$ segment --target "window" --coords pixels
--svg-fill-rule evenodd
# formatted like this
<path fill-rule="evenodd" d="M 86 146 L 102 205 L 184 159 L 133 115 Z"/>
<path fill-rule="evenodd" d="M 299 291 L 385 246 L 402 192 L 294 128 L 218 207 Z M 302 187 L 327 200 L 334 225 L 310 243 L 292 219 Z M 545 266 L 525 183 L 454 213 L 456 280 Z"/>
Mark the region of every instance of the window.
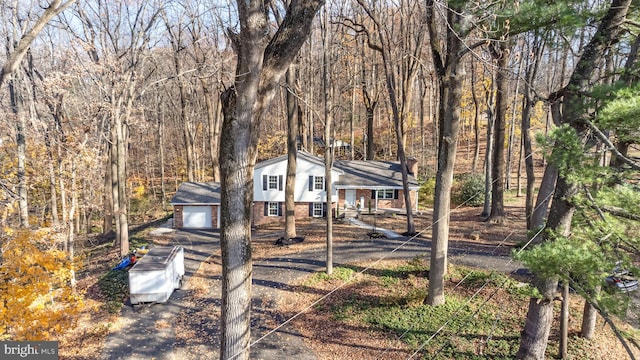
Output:
<path fill-rule="evenodd" d="M 275 176 L 272 175 L 268 176 L 268 189 L 278 189 L 278 176 Z"/>
<path fill-rule="evenodd" d="M 314 190 L 324 190 L 324 182 L 325 184 L 324 177 L 322 176 L 318 176 L 314 177 Z"/>
<path fill-rule="evenodd" d="M 313 217 L 323 217 L 323 213 L 324 205 L 323 203 L 313 203 L 313 214 L 312 212 Z"/>
<path fill-rule="evenodd" d="M 268 205 L 268 216 L 279 216 L 279 203 L 275 202 L 269 202 Z"/>
<path fill-rule="evenodd" d="M 283 189 L 283 176 L 281 175 L 266 175 L 266 174 L 262 176 L 262 187 L 264 191 L 271 190 L 275 190 L 282 191 Z"/>
<path fill-rule="evenodd" d="M 392 189 L 385 189 L 383 190 L 378 190 L 377 193 L 377 198 L 380 199 L 394 199 L 395 197 L 395 191 Z"/>

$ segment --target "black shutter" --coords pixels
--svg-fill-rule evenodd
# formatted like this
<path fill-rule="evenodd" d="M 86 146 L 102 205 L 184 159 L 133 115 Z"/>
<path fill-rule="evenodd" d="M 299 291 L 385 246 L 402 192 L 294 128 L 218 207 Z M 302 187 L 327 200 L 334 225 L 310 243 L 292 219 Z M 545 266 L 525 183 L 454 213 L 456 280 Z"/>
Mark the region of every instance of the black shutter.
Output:
<path fill-rule="evenodd" d="M 279 191 L 282 191 L 283 189 L 283 176 L 281 175 L 279 175 L 278 182 Z"/>
<path fill-rule="evenodd" d="M 268 202 L 264 202 L 264 216 L 268 216 Z"/>
<path fill-rule="evenodd" d="M 323 203 L 323 217 L 326 217 L 327 215 L 327 208 L 326 203 L 327 202 Z"/>
<path fill-rule="evenodd" d="M 314 183 L 314 178 L 311 174 L 309 177 L 309 182 L 308 191 L 313 191 Z"/>
<path fill-rule="evenodd" d="M 282 202 L 279 202 L 278 205 L 278 216 L 282 216 Z"/>
<path fill-rule="evenodd" d="M 395 189 L 397 190 L 394 190 L 394 199 L 398 199 L 399 197 L 399 190 Z"/>
<path fill-rule="evenodd" d="M 312 217 L 313 217 L 313 211 L 314 205 L 313 203 L 309 203 L 309 216 Z"/>
<path fill-rule="evenodd" d="M 324 181 L 324 190 L 327 191 L 328 191 L 327 183 L 326 178 L 325 176 Z"/>
<path fill-rule="evenodd" d="M 267 190 L 267 175 L 263 175 L 263 190 Z"/>
<path fill-rule="evenodd" d="M 371 193 L 371 199 L 376 199 L 376 190 L 372 190 Z"/>

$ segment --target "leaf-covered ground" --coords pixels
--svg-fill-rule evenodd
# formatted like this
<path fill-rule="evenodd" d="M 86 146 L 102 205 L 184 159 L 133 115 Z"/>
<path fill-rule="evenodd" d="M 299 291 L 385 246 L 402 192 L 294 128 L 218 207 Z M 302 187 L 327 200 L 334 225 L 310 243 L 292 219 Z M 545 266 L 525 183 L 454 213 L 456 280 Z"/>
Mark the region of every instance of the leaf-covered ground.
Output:
<path fill-rule="evenodd" d="M 411 346 L 396 332 L 362 320 L 360 315 L 352 312 L 354 302 L 361 304 L 361 299 L 374 299 L 379 306 L 381 298 L 386 305 L 417 306 L 423 297 L 427 277 L 416 275 L 398 282 L 401 291 L 414 291 L 407 295 L 390 288 L 389 280 L 372 274 L 373 277 L 340 289 L 294 321 L 295 328 L 305 336 L 305 342 L 322 359 L 406 359 L 411 353 Z M 97 287 L 98 280 L 113 264 L 118 255 L 112 251 L 97 252 L 85 261 L 87 266 L 79 286 L 87 290 L 87 297 L 94 307 L 80 318 L 78 327 L 69 331 L 65 339 L 61 339 L 61 359 L 93 359 L 100 351 L 106 335 L 118 327 L 118 317 L 108 311 L 107 298 Z M 478 216 L 480 208 L 457 208 L 452 213 L 450 246 L 494 251 L 501 254 L 509 253 L 514 245 L 525 239 L 524 218 L 519 206 L 507 207 L 507 221 L 501 225 L 482 222 Z M 201 269 L 188 285 L 189 301 L 200 304 L 203 312 L 186 314 L 175 324 L 177 339 L 180 345 L 197 353 L 203 343 L 215 344 L 216 339 L 202 340 L 205 335 L 182 331 L 191 328 L 188 324 L 202 320 L 204 316 L 219 317 L 219 311 L 209 293 L 215 278 L 221 273 L 219 254 L 215 254 L 201 265 Z M 273 246 L 274 241 L 282 235 L 283 226 L 275 224 L 258 228 L 253 237 L 254 258 L 258 259 L 276 255 L 281 256 L 311 248 L 323 248 L 326 242 L 326 228 L 323 220 L 298 221 L 298 235 L 305 237 L 305 242 L 284 247 Z M 573 349 L 579 348 L 590 354 L 592 359 L 625 359 L 626 354 L 607 327 L 599 326 L 597 339 L 591 345 L 576 337 L 572 341 Z M 315 283 L 319 294 L 311 295 L 307 292 L 301 292 L 279 301 L 278 313 L 273 315 L 272 327 L 296 313 L 323 293 L 332 290 L 341 280 L 331 279 Z M 493 297 L 493 305 L 515 316 L 512 325 L 514 334 L 519 331 L 526 312 L 527 300 L 513 301 L 502 293 Z M 362 220 L 399 233 L 406 230 L 405 216 L 389 215 L 372 217 L 362 216 Z M 338 223 L 334 225 L 334 242 L 362 239 L 366 231 L 348 224 Z M 467 346 L 467 355 L 481 356 L 491 344 L 491 339 L 478 335 Z M 416 215 L 416 229 L 426 238 L 430 237 L 431 212 Z M 571 333 L 575 335 L 580 324 L 581 302 L 576 297 L 571 322 Z M 449 281 L 451 295 L 461 299 L 471 294 L 467 287 L 451 288 L 456 279 Z M 385 267 L 395 267 L 398 263 L 381 263 L 376 266 L 376 274 L 383 272 Z M 551 341 L 549 356 L 554 355 L 555 334 Z M 389 299 L 396 299 L 397 305 Z"/>

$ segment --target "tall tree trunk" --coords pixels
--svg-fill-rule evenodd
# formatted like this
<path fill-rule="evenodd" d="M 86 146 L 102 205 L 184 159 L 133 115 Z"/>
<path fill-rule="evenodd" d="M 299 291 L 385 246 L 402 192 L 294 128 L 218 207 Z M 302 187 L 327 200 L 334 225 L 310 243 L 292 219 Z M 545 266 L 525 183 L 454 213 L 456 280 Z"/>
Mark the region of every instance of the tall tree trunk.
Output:
<path fill-rule="evenodd" d="M 55 162 L 52 141 L 52 126 L 48 125 L 45 131 L 44 138 L 47 151 L 47 167 L 49 178 L 49 192 L 50 190 L 49 198 L 51 221 L 52 226 L 56 229 L 59 225 L 59 221 L 56 184 L 57 183 L 55 171 Z"/>
<path fill-rule="evenodd" d="M 220 176 L 219 171 L 219 159 L 218 154 L 220 138 L 220 121 L 221 117 L 220 110 L 220 102 L 219 97 L 214 97 L 205 79 L 201 79 L 201 85 L 203 89 L 207 114 L 207 119 L 209 134 L 209 151 L 212 161 L 212 176 L 213 182 L 217 182 Z"/>
<path fill-rule="evenodd" d="M 180 110 L 179 108 L 180 119 L 183 126 L 183 136 L 185 144 L 186 160 L 186 165 L 187 179 L 191 182 L 196 181 L 195 173 L 196 161 L 195 156 L 194 133 L 192 121 L 187 113 L 186 106 L 186 90 L 182 79 L 177 74 L 178 78 L 177 82 L 179 91 L 179 102 Z M 175 61 L 176 73 L 179 74 L 180 69 L 179 60 L 177 59 L 178 55 L 174 55 Z"/>
<path fill-rule="evenodd" d="M 584 338 L 589 340 L 593 339 L 595 332 L 597 321 L 597 309 L 586 300 L 583 310 L 583 315 L 581 327 L 581 331 L 580 336 L 584 337 Z M 599 291 L 600 289 L 595 290 Z"/>
<path fill-rule="evenodd" d="M 110 190 L 112 202 L 116 237 L 114 241 L 114 246 L 116 245 L 120 246 L 121 242 L 120 235 L 122 231 L 119 219 L 120 208 L 121 202 L 119 194 L 118 175 L 118 150 L 115 119 L 111 118 L 111 128 L 110 132 L 111 136 L 110 151 L 109 153 L 110 159 L 109 169 L 110 173 L 111 185 Z M 61 194 L 61 199 L 64 200 L 64 198 Z"/>
<path fill-rule="evenodd" d="M 578 62 L 563 95 L 562 123 L 570 125 L 577 133 L 584 146 L 589 135 L 589 128 L 582 120 L 587 114 L 589 108 L 585 102 L 590 101 L 583 95 L 590 90 L 591 81 L 600 65 L 606 51 L 619 36 L 632 0 L 612 0 L 611 5 L 602 19 L 595 34 L 584 49 L 583 55 Z M 522 333 L 520 347 L 517 354 L 517 359 L 543 359 L 548 340 L 548 335 L 551 324 L 550 317 L 540 315 L 552 312 L 554 294 L 557 287 L 557 279 L 542 277 L 536 274 L 535 279 L 543 299 L 531 299 L 524 331 Z M 563 236 L 568 236 L 571 230 L 571 223 L 575 209 L 571 199 L 577 192 L 577 185 L 570 183 L 567 178 L 570 173 L 561 173 L 558 177 L 552 205 L 547 223 L 548 228 Z M 546 233 L 542 241 L 551 241 Z M 543 333 L 534 331 L 536 329 L 544 329 Z"/>
<path fill-rule="evenodd" d="M 547 214 L 555 188 L 557 178 L 558 174 L 558 170 L 556 166 L 552 164 L 548 164 L 545 168 L 536 200 L 535 206 L 533 209 L 528 225 L 528 230 L 537 230 L 544 227 L 547 218 Z M 534 187 L 527 181 L 527 188 Z"/>
<path fill-rule="evenodd" d="M 568 339 L 569 317 L 569 307 L 570 303 L 569 294 L 569 283 L 565 280 L 562 284 L 562 300 L 560 320 L 560 330 L 559 353 L 559 357 L 562 359 L 566 359 L 568 350 Z"/>
<path fill-rule="evenodd" d="M 351 112 L 349 121 L 350 143 L 350 153 L 349 160 L 355 160 L 355 124 L 357 108 L 356 107 L 356 100 L 357 88 L 356 84 L 357 80 L 357 63 L 354 63 L 354 67 L 355 67 L 352 80 L 353 83 L 351 101 Z"/>
<path fill-rule="evenodd" d="M 361 67 L 363 100 L 364 100 L 365 110 L 366 126 L 367 126 L 365 138 L 366 149 L 365 154 L 365 160 L 374 160 L 375 155 L 374 136 L 374 119 L 375 111 L 378 101 L 377 96 L 372 98 L 368 90 L 366 73 L 365 58 L 365 48 L 363 45 L 361 57 L 362 61 Z"/>
<path fill-rule="evenodd" d="M 484 166 L 484 173 L 485 177 L 483 210 L 480 216 L 486 218 L 488 218 L 491 214 L 492 188 L 492 173 L 493 165 L 492 167 L 495 136 L 495 119 L 493 81 L 491 82 L 491 88 L 487 89 L 485 87 L 485 97 L 487 105 L 487 125 L 486 146 Z"/>
<path fill-rule="evenodd" d="M 507 97 L 508 99 L 508 80 L 507 67 L 509 56 L 509 50 L 505 42 L 500 42 L 496 52 L 497 59 L 496 90 L 495 133 L 495 140 L 493 144 L 492 175 L 491 208 L 491 212 L 488 221 L 496 223 L 503 223 L 505 215 L 504 204 L 505 155 L 506 127 Z"/>
<path fill-rule="evenodd" d="M 296 238 L 295 205 L 295 186 L 297 163 L 297 149 L 298 121 L 296 117 L 297 111 L 297 104 L 296 99 L 293 93 L 294 87 L 295 68 L 292 64 L 286 74 L 287 90 L 286 94 L 287 116 L 287 153 L 288 157 L 285 190 L 285 239 Z"/>
<path fill-rule="evenodd" d="M 525 210 L 527 230 L 535 230 L 534 223 L 534 204 L 535 174 L 533 151 L 531 132 L 531 114 L 535 104 L 533 88 L 529 85 L 525 87 L 524 94 L 521 124 L 522 140 L 522 146 L 524 153 L 525 170 L 527 179 L 526 186 Z M 537 75 L 543 51 L 543 45 L 539 34 L 534 34 L 532 48 L 533 58 L 527 57 L 526 74 L 525 73 L 526 84 L 532 84 Z M 548 201 L 536 208 L 543 217 L 536 220 L 537 226 L 542 226 L 548 207 Z M 555 183 L 556 174 L 549 174 L 547 182 L 553 180 L 547 191 L 552 191 Z M 542 184 L 539 193 L 543 192 Z M 549 198 L 551 193 L 548 192 Z"/>
<path fill-rule="evenodd" d="M 123 122 L 120 113 L 115 118 L 116 142 L 116 166 L 117 170 L 116 175 L 117 179 L 116 190 L 118 194 L 118 205 L 117 220 L 119 232 L 118 235 L 120 247 L 120 252 L 121 256 L 126 256 L 129 252 L 129 245 L 127 203 L 128 200 L 126 190 L 127 175 L 126 174 L 126 123 Z"/>
<path fill-rule="evenodd" d="M 75 289 L 76 284 L 75 269 L 75 241 L 74 220 L 76 217 L 77 200 L 76 167 L 76 163 L 73 161 L 70 162 L 71 170 L 71 205 L 69 211 L 67 226 L 67 241 L 69 245 L 68 250 L 69 260 L 71 264 L 71 280 L 70 278 L 71 287 Z"/>
<path fill-rule="evenodd" d="M 515 129 L 517 110 L 520 81 L 520 74 L 522 67 L 524 55 L 522 53 L 519 57 L 517 70 L 516 75 L 516 80 L 514 93 L 512 105 L 512 115 L 510 120 L 508 143 L 506 164 L 507 168 L 506 167 L 505 187 L 507 190 L 511 190 L 511 179 L 512 165 L 513 151 L 515 144 Z M 522 143 L 519 140 L 518 144 Z"/>
<path fill-rule="evenodd" d="M 164 210 L 167 211 L 166 205 L 167 201 L 166 186 L 165 161 L 165 134 L 165 115 L 164 110 L 161 110 L 158 121 L 158 140 L 160 168 L 160 180 L 161 194 L 163 206 Z"/>
<path fill-rule="evenodd" d="M 326 197 L 325 201 L 326 215 L 326 274 L 331 275 L 333 271 L 333 227 L 332 204 L 332 180 L 331 176 L 332 166 L 332 153 L 335 147 L 331 145 L 331 137 L 332 115 L 331 113 L 332 101 L 331 95 L 333 94 L 332 87 L 328 76 L 331 64 L 329 63 L 330 51 L 330 36 L 328 16 L 329 16 L 328 8 L 326 5 L 323 10 L 322 45 L 323 56 L 322 61 L 322 79 L 324 98 L 323 97 L 324 113 L 324 136 L 326 144 L 324 157 L 325 177 L 325 193 Z"/>
<path fill-rule="evenodd" d="M 111 147 L 113 146 L 108 144 L 108 160 L 105 164 L 105 173 L 103 187 L 104 185 L 103 205 L 103 209 L 104 213 L 103 218 L 103 234 L 108 234 L 113 231 L 113 226 L 114 204 L 112 194 L 112 183 L 111 160 Z"/>
<path fill-rule="evenodd" d="M 478 98 L 476 91 L 476 86 L 475 61 L 471 60 L 471 92 L 474 105 L 474 154 L 472 164 L 472 173 L 477 173 L 477 165 L 479 160 L 480 150 L 480 135 L 479 137 L 480 129 L 479 123 L 480 115 L 480 108 Z"/>
<path fill-rule="evenodd" d="M 16 70 L 12 75 L 8 83 L 9 86 L 10 100 L 12 112 L 15 118 L 16 135 L 17 172 L 18 187 L 17 185 L 19 212 L 20 228 L 29 228 L 28 191 L 26 168 L 26 115 L 24 105 L 24 97 L 21 88 L 23 86 L 21 72 Z"/>
<path fill-rule="evenodd" d="M 221 325 L 222 341 L 220 355 L 221 360 L 232 358 L 238 354 L 243 354 L 248 347 L 250 338 L 251 270 L 252 266 L 251 251 L 251 206 L 253 199 L 253 171 L 255 151 L 251 145 L 252 110 L 257 98 L 258 76 L 262 62 L 256 58 L 262 52 L 247 52 L 252 58 L 250 65 L 243 65 L 252 76 L 238 76 L 246 81 L 237 81 L 237 91 L 231 87 L 222 94 L 223 111 L 224 115 L 219 155 L 220 159 L 221 187 L 221 250 L 223 271 L 222 280 L 222 305 Z M 249 359 L 247 350 L 246 355 L 235 357 L 241 359 Z"/>
<path fill-rule="evenodd" d="M 279 82 L 308 36 L 313 18 L 323 2 L 314 0 L 303 0 L 291 3 L 281 24 L 272 39 L 267 42 L 268 26 L 268 16 L 262 0 L 236 1 L 241 33 L 228 32 L 232 45 L 237 54 L 235 85 L 224 91 L 221 96 L 224 118 L 222 127 L 220 149 L 221 195 L 221 227 L 220 234 L 222 266 L 221 341 L 220 359 L 249 360 L 252 266 L 251 251 L 251 208 L 253 200 L 253 175 L 257 152 L 258 130 L 259 121 L 274 95 Z"/>
<path fill-rule="evenodd" d="M 427 21 L 429 25 L 430 45 L 438 79 L 439 94 L 438 121 L 438 154 L 433 217 L 433 234 L 430 264 L 428 295 L 425 301 L 428 305 L 439 305 L 445 303 L 444 288 L 444 277 L 447 271 L 447 262 L 451 191 L 459 131 L 460 117 L 460 106 L 462 87 L 461 55 L 465 30 L 462 22 L 463 16 L 461 3 L 450 3 L 447 12 L 447 22 L 450 26 L 446 29 L 446 50 L 440 48 L 436 29 L 437 19 L 433 0 L 428 0 L 427 5 Z M 461 33 L 454 33 L 452 28 L 460 29 Z"/>

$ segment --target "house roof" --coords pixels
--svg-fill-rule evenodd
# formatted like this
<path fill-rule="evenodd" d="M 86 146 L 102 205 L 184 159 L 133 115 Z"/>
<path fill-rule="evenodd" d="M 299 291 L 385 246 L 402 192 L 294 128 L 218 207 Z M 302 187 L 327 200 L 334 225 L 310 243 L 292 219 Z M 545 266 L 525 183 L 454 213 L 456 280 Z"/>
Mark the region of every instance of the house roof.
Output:
<path fill-rule="evenodd" d="M 335 184 L 336 188 L 364 188 L 375 189 L 402 188 L 402 176 L 400 163 L 387 161 L 339 160 L 341 161 L 335 161 L 333 170 L 341 173 L 340 178 Z M 324 167 L 324 159 L 304 151 L 298 151 L 297 155 L 298 159 L 303 159 L 320 167 Z M 287 154 L 257 163 L 255 168 L 260 168 L 283 161 L 287 161 Z M 409 186 L 410 189 L 418 189 L 419 186 L 415 178 L 412 174 L 408 174 Z"/>
<path fill-rule="evenodd" d="M 362 187 L 375 189 L 390 188 L 402 188 L 402 175 L 400 163 L 383 161 L 342 160 L 334 162 L 335 167 L 341 169 L 344 173 L 336 183 L 336 188 L 362 188 Z M 408 174 L 409 188 L 414 189 L 420 188 L 413 174 Z"/>
<path fill-rule="evenodd" d="M 177 192 L 171 200 L 171 205 L 203 205 L 220 204 L 220 183 L 202 182 L 183 182 L 180 186 Z"/>

